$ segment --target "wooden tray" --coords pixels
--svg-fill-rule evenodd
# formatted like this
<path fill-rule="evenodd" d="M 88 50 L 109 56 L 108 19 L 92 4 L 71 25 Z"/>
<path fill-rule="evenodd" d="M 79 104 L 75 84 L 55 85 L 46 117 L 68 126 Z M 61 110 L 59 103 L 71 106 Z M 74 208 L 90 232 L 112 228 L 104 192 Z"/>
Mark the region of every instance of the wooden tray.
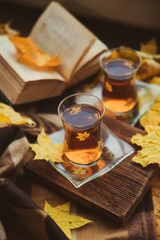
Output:
<path fill-rule="evenodd" d="M 137 164 L 132 162 L 131 159 L 135 153 L 128 157 L 112 170 L 104 175 L 87 183 L 81 187 L 77 189 L 64 177 L 53 168 L 50 163 L 43 160 L 30 161 L 24 166 L 24 170 L 25 174 L 33 177 L 43 183 L 57 190 L 89 208 L 100 213 L 104 214 L 109 217 L 119 222 L 126 222 L 135 210 L 137 206 L 140 202 L 150 186 L 153 178 L 159 168 L 155 165 L 144 168 Z M 138 132 L 144 134 L 144 132 L 138 128 L 134 128 L 126 124 L 123 124 L 116 120 L 111 118 L 105 117 L 104 122 L 115 134 L 130 144 L 130 137 Z"/>

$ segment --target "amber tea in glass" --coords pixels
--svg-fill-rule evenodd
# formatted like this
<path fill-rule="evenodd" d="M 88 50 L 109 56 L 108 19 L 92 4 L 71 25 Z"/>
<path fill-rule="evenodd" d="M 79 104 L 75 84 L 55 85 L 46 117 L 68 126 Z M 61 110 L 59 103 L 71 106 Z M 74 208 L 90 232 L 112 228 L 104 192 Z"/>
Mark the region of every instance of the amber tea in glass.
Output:
<path fill-rule="evenodd" d="M 105 79 L 103 91 L 103 99 L 106 110 L 114 113 L 117 115 L 122 115 L 129 112 L 133 110 L 137 104 L 137 94 L 135 84 L 135 79 L 136 73 L 141 63 L 141 59 L 137 52 L 129 48 L 123 47 L 118 48 L 109 50 L 101 56 L 100 60 L 100 64 L 105 76 Z"/>
<path fill-rule="evenodd" d="M 104 106 L 100 99 L 93 95 L 89 94 L 77 93 L 79 94 L 74 94 L 64 99 L 60 104 L 58 108 L 59 117 L 60 116 L 64 126 L 65 133 L 64 148 L 64 152 L 63 159 L 68 160 L 72 163 L 76 165 L 85 166 L 89 166 L 95 163 L 101 158 L 103 146 L 101 135 L 100 126 L 101 119 L 103 115 L 104 110 Z"/>

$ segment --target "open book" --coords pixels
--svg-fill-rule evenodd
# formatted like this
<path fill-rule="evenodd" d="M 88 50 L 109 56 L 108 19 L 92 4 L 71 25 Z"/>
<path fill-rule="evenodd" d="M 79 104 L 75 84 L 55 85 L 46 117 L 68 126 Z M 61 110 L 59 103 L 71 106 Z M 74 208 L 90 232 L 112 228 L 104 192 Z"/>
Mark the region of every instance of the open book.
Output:
<path fill-rule="evenodd" d="M 17 61 L 16 56 L 16 51 L 15 47 L 8 38 L 7 36 L 0 36 L 0 90 L 12 104 L 20 104 L 52 97 L 60 95 L 68 87 L 96 73 L 99 69 L 99 58 L 102 52 L 107 51 L 107 46 L 102 42 L 89 30 L 73 16 L 62 6 L 56 2 L 51 2 L 34 25 L 29 35 L 39 48 L 52 56 L 59 54 L 62 61 L 62 64 L 57 69 L 50 72 L 35 70 Z"/>

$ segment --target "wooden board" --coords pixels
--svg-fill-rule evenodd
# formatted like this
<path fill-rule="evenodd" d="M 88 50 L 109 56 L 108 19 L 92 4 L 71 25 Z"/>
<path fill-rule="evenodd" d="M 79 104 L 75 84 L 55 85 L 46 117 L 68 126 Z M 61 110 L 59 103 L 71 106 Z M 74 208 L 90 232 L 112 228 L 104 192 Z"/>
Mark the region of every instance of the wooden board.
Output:
<path fill-rule="evenodd" d="M 81 187 L 77 189 L 64 177 L 53 168 L 50 163 L 43 160 L 31 161 L 26 164 L 24 168 L 24 172 L 28 175 L 33 177 L 42 183 L 46 184 L 52 188 L 57 190 L 93 210 L 103 214 L 119 222 L 126 222 L 135 210 L 137 206 L 140 202 L 144 196 L 150 186 L 153 179 L 158 169 L 156 165 L 150 166 L 144 169 L 139 165 L 131 161 L 131 159 L 135 153 L 128 157 L 124 160 L 117 166 L 111 171 L 102 176 L 87 183 Z M 130 127 L 129 125 L 123 124 L 116 120 L 106 117 L 104 119 L 105 124 L 118 136 L 130 144 L 130 137 L 138 132 L 144 134 L 144 132 L 137 128 Z"/>

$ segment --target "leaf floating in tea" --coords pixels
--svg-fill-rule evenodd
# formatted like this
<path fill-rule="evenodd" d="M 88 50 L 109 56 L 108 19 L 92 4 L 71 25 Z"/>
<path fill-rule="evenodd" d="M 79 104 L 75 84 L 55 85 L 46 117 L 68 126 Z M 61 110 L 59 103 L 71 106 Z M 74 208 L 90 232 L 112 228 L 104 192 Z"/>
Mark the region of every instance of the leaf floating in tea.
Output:
<path fill-rule="evenodd" d="M 124 67 L 125 66 L 129 69 L 133 70 L 133 63 L 129 61 L 125 61 L 124 63 Z"/>
<path fill-rule="evenodd" d="M 72 239 L 71 234 L 71 229 L 80 228 L 80 227 L 85 225 L 88 223 L 93 222 L 89 220 L 79 216 L 71 215 L 70 212 L 70 202 L 64 204 L 60 206 L 58 206 L 54 208 L 49 204 L 46 201 L 45 203 L 44 212 L 45 210 L 56 223 L 66 235 L 69 239 Z"/>
<path fill-rule="evenodd" d="M 17 60 L 22 63 L 34 68 L 41 70 L 52 70 L 57 67 L 61 64 L 61 60 L 59 56 L 60 55 L 52 56 L 52 57 L 48 54 L 44 52 L 36 46 L 36 45 L 32 40 L 30 37 L 24 38 L 26 37 L 9 37 L 9 39 L 15 46 L 17 51 L 16 56 Z"/>
<path fill-rule="evenodd" d="M 30 146 L 32 149 L 36 154 L 34 158 L 34 160 L 41 159 L 45 159 L 43 160 L 49 161 L 49 160 L 53 162 L 53 163 L 58 162 L 63 162 L 62 157 L 64 145 L 59 143 L 55 144 L 53 144 L 49 136 L 45 133 L 44 129 L 43 128 L 41 132 L 38 136 L 37 140 L 37 144 L 30 144 Z"/>
<path fill-rule="evenodd" d="M 90 136 L 90 133 L 85 132 L 83 133 L 76 133 L 79 135 L 75 137 L 77 138 L 81 141 L 83 141 Z"/>
<path fill-rule="evenodd" d="M 5 115 L 6 119 L 3 115 L 3 121 L 2 119 L 2 115 L 1 115 L 1 119 L 0 122 L 1 120 L 4 122 L 2 123 L 14 124 L 18 125 L 27 123 L 27 124 L 31 125 L 35 125 L 35 124 L 30 118 L 26 117 L 20 115 L 20 113 L 16 112 L 12 107 L 7 105 L 8 104 L 0 103 L 0 114 L 2 114 Z M 6 121 L 5 123 L 5 118 L 6 120 Z M 9 122 L 8 120 L 9 118 Z"/>
<path fill-rule="evenodd" d="M 71 116 L 73 114 L 74 115 L 79 114 L 77 113 L 81 112 L 81 107 L 73 107 L 70 112 Z"/>
<path fill-rule="evenodd" d="M 137 155 L 132 158 L 132 162 L 133 161 L 140 164 L 144 167 L 145 167 L 150 164 L 158 163 L 159 167 L 160 165 L 160 126 L 146 126 L 145 129 L 147 133 L 146 135 L 137 134 L 132 137 L 131 140 L 132 143 L 142 147 L 142 149 L 137 152 Z"/>

